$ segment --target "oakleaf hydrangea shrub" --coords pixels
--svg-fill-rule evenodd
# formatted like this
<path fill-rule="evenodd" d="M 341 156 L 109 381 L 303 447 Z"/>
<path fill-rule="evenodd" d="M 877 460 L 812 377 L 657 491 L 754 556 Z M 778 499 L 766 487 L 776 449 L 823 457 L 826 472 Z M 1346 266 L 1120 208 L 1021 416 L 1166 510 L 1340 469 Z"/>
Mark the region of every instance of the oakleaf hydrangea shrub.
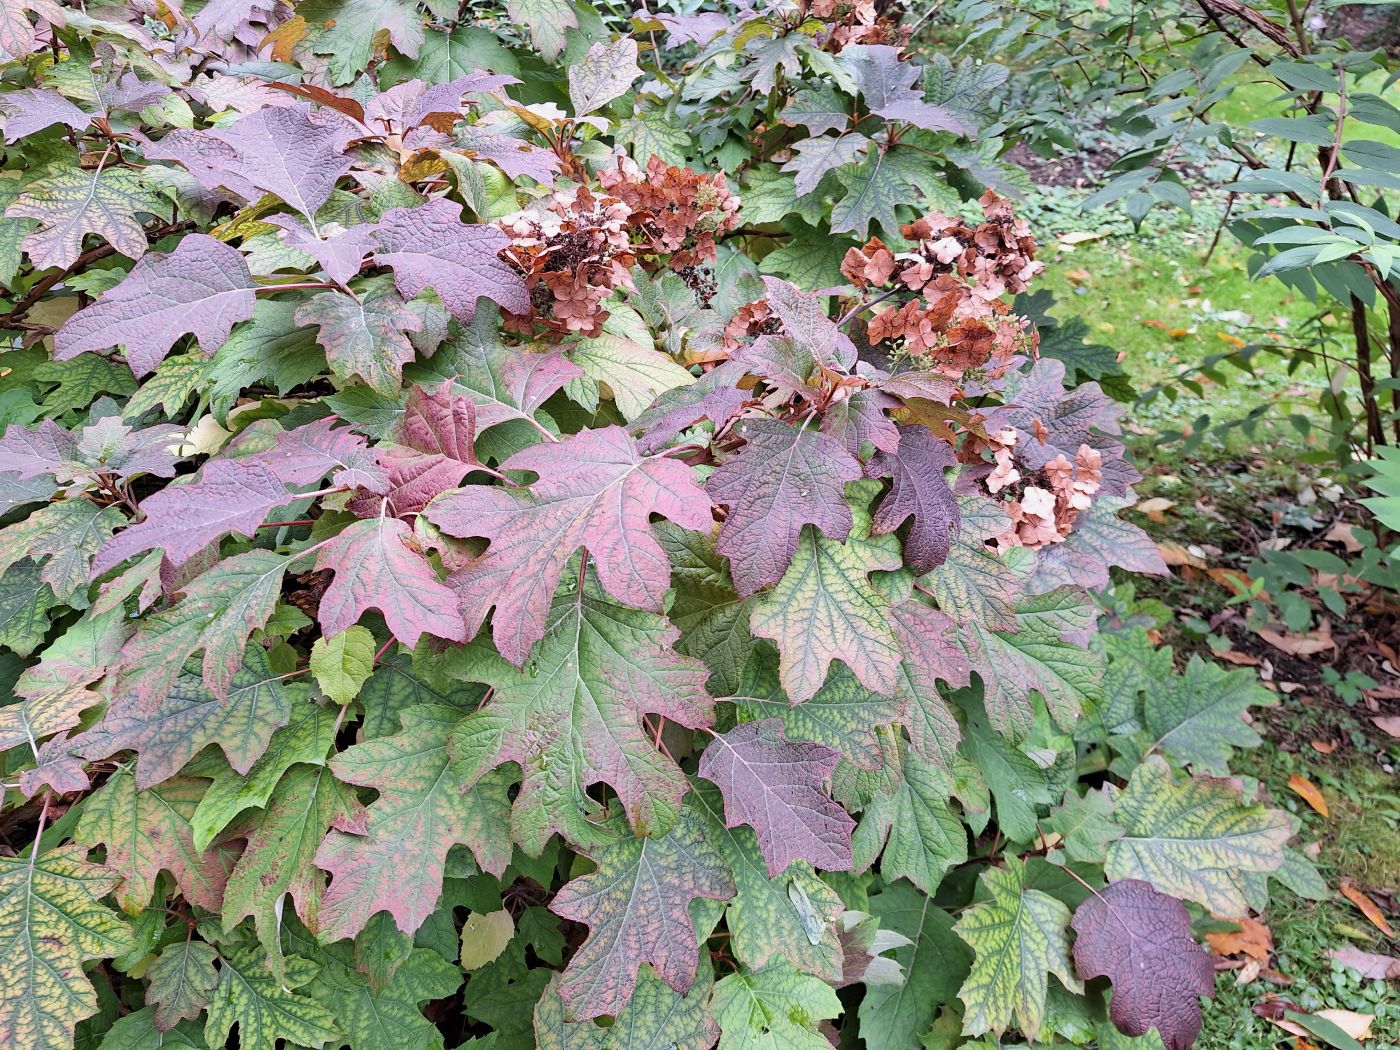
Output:
<path fill-rule="evenodd" d="M 1194 660 L 1181 675 L 1133 616 L 1096 631 L 1108 571 L 1163 572 L 1154 545 L 1121 516 L 1137 479 L 1118 437 L 1118 413 L 1064 339 L 1052 354 L 1014 301 L 1042 269 L 998 141 L 978 124 L 1000 71 L 905 54 L 907 32 L 862 2 L 617 15 L 557 0 L 514 0 L 502 11 L 358 0 L 22 3 L 4 9 L 1 421 L 0 742 L 5 769 L 0 890 L 0 1046 L 19 1048 L 775 1047 L 989 1045 L 1004 1036 L 1180 1049 L 1192 1042 L 1212 973 L 1191 923 L 1263 907 L 1271 876 L 1309 893 L 1318 875 L 1290 845 L 1291 821 L 1226 774 L 1232 748 L 1259 742 L 1241 715 L 1271 697 L 1248 676 Z"/>

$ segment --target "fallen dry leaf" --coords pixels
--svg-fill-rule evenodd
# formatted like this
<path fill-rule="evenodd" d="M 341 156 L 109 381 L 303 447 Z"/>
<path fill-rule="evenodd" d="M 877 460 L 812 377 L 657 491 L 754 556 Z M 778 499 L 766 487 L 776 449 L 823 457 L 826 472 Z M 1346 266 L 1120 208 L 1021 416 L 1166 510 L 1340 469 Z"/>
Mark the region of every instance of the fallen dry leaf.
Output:
<path fill-rule="evenodd" d="M 1171 540 L 1162 540 L 1157 545 L 1160 553 L 1165 563 L 1169 566 L 1187 566 L 1203 569 L 1207 568 L 1207 564 L 1198 552 L 1186 546 Z"/>
<path fill-rule="evenodd" d="M 1370 720 L 1379 728 L 1392 737 L 1400 738 L 1400 716 L 1374 716 Z"/>
<path fill-rule="evenodd" d="M 1329 949 L 1327 953 L 1333 959 L 1358 972 L 1364 977 L 1374 979 L 1393 979 L 1400 978 L 1400 958 L 1391 957 L 1368 952 L 1349 946 L 1345 946 L 1339 949 Z"/>
<path fill-rule="evenodd" d="M 1316 740 L 1312 740 L 1309 745 L 1320 754 L 1332 754 L 1336 749 L 1338 745 L 1335 741 Z"/>
<path fill-rule="evenodd" d="M 1326 1009 L 1313 1012 L 1310 1016 L 1327 1020 L 1358 1041 L 1368 1038 L 1370 1034 L 1370 1025 L 1375 1015 L 1366 1015 L 1338 1009 Z M 1285 1031 L 1304 1039 L 1311 1034 L 1301 1025 L 1285 1016 L 1276 1017 L 1269 1014 L 1261 1014 Z M 1293 1010 L 1294 1014 L 1305 1014 L 1307 1011 Z"/>
<path fill-rule="evenodd" d="M 1363 545 L 1356 539 L 1354 534 L 1355 526 L 1347 522 L 1336 521 L 1322 538 L 1326 541 L 1340 544 L 1349 553 L 1357 553 L 1363 549 Z"/>
<path fill-rule="evenodd" d="M 1335 649 L 1335 643 L 1331 635 L 1329 626 L 1325 623 L 1320 630 L 1306 634 L 1280 633 L 1265 628 L 1256 632 L 1259 637 L 1275 648 L 1290 655 L 1304 657 Z"/>
<path fill-rule="evenodd" d="M 1305 777 L 1296 774 L 1289 777 L 1288 782 L 1288 787 L 1301 797 L 1316 811 L 1325 818 L 1330 816 L 1327 803 L 1319 788 Z"/>
<path fill-rule="evenodd" d="M 1241 570 L 1225 567 L 1216 567 L 1208 570 L 1207 574 L 1224 588 L 1237 595 L 1248 595 L 1253 584 L 1252 579 Z"/>
<path fill-rule="evenodd" d="M 1272 946 L 1271 931 L 1267 925 L 1256 919 L 1246 917 L 1230 920 L 1240 928 L 1234 931 L 1206 933 L 1206 940 L 1211 952 L 1222 957 L 1241 955 L 1247 956 L 1261 964 L 1267 963 Z"/>
<path fill-rule="evenodd" d="M 1070 249 L 1077 245 L 1102 239 L 1110 235 L 1110 231 L 1102 231 L 1098 232 L 1068 232 L 1060 234 L 1057 239 L 1061 246 Z"/>
<path fill-rule="evenodd" d="M 1340 890 L 1365 916 L 1373 925 L 1388 937 L 1395 937 L 1393 929 L 1377 904 L 1349 879 L 1343 878 L 1339 884 Z"/>
<path fill-rule="evenodd" d="M 1175 502 L 1162 497 L 1154 497 L 1142 501 L 1137 504 L 1136 509 L 1144 513 L 1149 520 L 1159 524 L 1165 522 L 1165 511 L 1176 505 Z"/>
<path fill-rule="evenodd" d="M 1238 665 L 1257 666 L 1262 662 L 1258 658 L 1236 650 L 1213 652 L 1214 658 Z"/>

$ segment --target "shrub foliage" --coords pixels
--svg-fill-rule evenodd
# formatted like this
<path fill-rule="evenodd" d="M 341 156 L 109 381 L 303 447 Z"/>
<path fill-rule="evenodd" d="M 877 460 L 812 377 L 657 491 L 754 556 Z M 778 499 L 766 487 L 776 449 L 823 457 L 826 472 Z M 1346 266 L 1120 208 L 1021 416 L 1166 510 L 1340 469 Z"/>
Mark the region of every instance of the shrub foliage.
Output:
<path fill-rule="evenodd" d="M 1269 696 L 1247 677 L 1195 661 L 1178 677 L 1129 609 L 1096 634 L 1108 570 L 1162 571 L 1154 546 L 1117 515 L 1133 498 L 1115 410 L 1070 339 L 1046 349 L 1011 301 L 1038 273 L 1034 237 L 1006 198 L 1016 182 L 979 115 L 1002 75 L 994 66 L 915 64 L 869 5 L 617 19 L 557 0 L 513 0 L 498 26 L 439 2 L 329 0 L 61 5 L 28 0 L 4 7 L 3 353 L 0 614 L 6 853 L 0 860 L 0 1043 L 7 1047 L 729 1047 L 914 1046 L 1003 1036 L 1185 1048 L 1212 980 L 1191 919 L 1261 907 L 1272 875 L 1307 893 L 1317 875 L 1287 844 L 1293 827 L 1225 773 L 1232 747 L 1258 743 L 1241 716 Z"/>

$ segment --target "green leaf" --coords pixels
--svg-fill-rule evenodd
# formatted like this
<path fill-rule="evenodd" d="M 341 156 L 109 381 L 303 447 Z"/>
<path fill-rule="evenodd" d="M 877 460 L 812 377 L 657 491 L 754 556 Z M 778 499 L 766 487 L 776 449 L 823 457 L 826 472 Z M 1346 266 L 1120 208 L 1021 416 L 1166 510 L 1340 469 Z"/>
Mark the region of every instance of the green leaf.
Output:
<path fill-rule="evenodd" d="M 871 571 L 899 569 L 902 564 L 899 541 L 894 535 L 869 539 L 869 514 L 862 505 L 853 506 L 854 526 L 846 543 L 829 538 L 810 525 L 803 526 L 793 561 L 779 582 L 751 614 L 750 629 L 755 635 L 775 641 L 780 655 L 780 681 L 793 703 L 811 699 L 825 681 L 832 660 L 840 658 L 867 689 L 890 696 L 894 692 L 902 652 L 890 621 L 890 604 L 868 579 Z"/>
<path fill-rule="evenodd" d="M 49 626 L 48 614 L 56 600 L 52 590 L 42 576 L 42 569 L 38 562 L 24 559 L 0 574 L 0 647 L 8 647 L 21 656 L 27 656 L 42 643 Z"/>
<path fill-rule="evenodd" d="M 970 720 L 964 743 L 965 752 L 985 778 L 995 801 L 998 825 L 1014 842 L 1029 843 L 1036 838 L 1037 806 L 1050 804 L 1054 801 L 1048 787 L 1045 771 L 1023 751 L 991 730 L 979 720 Z"/>
<path fill-rule="evenodd" d="M 86 607 L 92 558 L 98 549 L 126 519 L 115 507 L 102 507 L 85 499 L 66 499 L 40 508 L 24 520 L 0 531 L 0 571 L 24 557 L 32 557 L 41 562 L 40 578 L 49 584 L 59 602 L 78 608 Z"/>
<path fill-rule="evenodd" d="M 274 974 L 284 974 L 280 945 L 282 920 L 288 897 L 302 920 L 316 924 L 325 888 L 325 875 L 313 864 L 317 851 L 330 829 L 363 833 L 366 828 L 366 812 L 351 788 L 339 782 L 324 765 L 296 765 L 282 778 L 264 808 L 242 823 L 238 830 L 248 843 L 229 876 L 222 909 L 224 929 L 230 931 L 245 918 L 251 917 Z"/>
<path fill-rule="evenodd" d="M 229 851 L 214 847 L 199 852 L 194 846 L 190 818 L 206 786 L 202 780 L 179 776 L 150 789 L 138 790 L 134 774 L 120 769 L 87 799 L 73 837 L 87 846 L 106 845 L 106 864 L 124 878 L 115 899 L 128 914 L 137 915 L 149 905 L 161 870 L 170 871 L 186 900 L 208 910 L 218 910 L 222 903 L 224 888 L 234 861 Z"/>
<path fill-rule="evenodd" d="M 886 237 L 894 237 L 899 232 L 899 223 L 895 213 L 896 206 L 912 203 L 914 191 L 895 164 L 891 163 L 883 149 L 875 149 L 857 166 L 847 166 L 838 170 L 836 177 L 847 192 L 832 208 L 830 227 L 833 233 L 850 232 L 863 239 L 869 236 L 870 223 L 877 222 Z"/>
<path fill-rule="evenodd" d="M 34 857 L 0 857 L 0 983 L 6 991 L 0 998 L 0 1045 L 51 1050 L 72 1047 L 75 1023 L 98 1012 L 98 998 L 83 969 L 84 961 L 118 956 L 134 947 L 129 927 L 101 899 L 117 885 L 118 877 L 107 868 L 87 863 L 85 848 L 72 843 Z"/>
<path fill-rule="evenodd" d="M 1048 974 L 1053 973 L 1068 990 L 1082 995 L 1083 985 L 1075 979 L 1069 953 L 1069 910 L 1064 904 L 1041 891 L 1023 888 L 1024 868 L 1019 860 L 1008 856 L 1005 868 L 988 867 L 979 878 L 979 888 L 987 895 L 962 914 L 953 929 L 976 953 L 971 971 L 957 994 L 966 1006 L 963 1033 L 976 1036 L 989 1031 L 1002 1035 L 1013 1023 L 1029 1040 L 1038 1037 L 1045 1016 Z"/>
<path fill-rule="evenodd" d="M 546 61 L 553 62 L 564 49 L 567 30 L 578 26 L 578 17 L 572 5 L 566 0 L 507 0 L 507 11 L 512 21 L 528 31 L 531 45 Z"/>
<path fill-rule="evenodd" d="M 310 35 L 312 52 L 328 57 L 332 84 L 346 84 L 367 68 L 381 49 L 376 41 L 382 32 L 402 54 L 411 58 L 417 55 L 424 38 L 423 19 L 417 5 L 409 0 L 311 0 L 297 12 L 311 26 L 319 27 Z"/>
<path fill-rule="evenodd" d="M 587 376 L 609 393 L 624 419 L 630 420 L 641 414 L 660 393 L 695 382 L 690 373 L 668 356 L 655 349 L 650 330 L 634 309 L 621 303 L 608 302 L 609 315 L 599 336 L 580 339 L 570 352 L 570 358 Z M 572 381 L 569 387 L 571 394 L 581 386 L 580 381 Z"/>
<path fill-rule="evenodd" d="M 688 994 L 681 996 L 648 971 L 641 971 L 636 989 L 628 1005 L 609 1027 L 601 1027 L 591 1020 L 572 1023 L 565 1021 L 563 1003 L 556 990 L 560 979 L 556 974 L 540 996 L 534 1012 L 534 1033 L 536 1050 L 633 1050 L 637 1048 L 674 1048 L 678 1050 L 710 1050 L 720 1033 L 709 1009 L 714 976 L 707 958 L 702 963 L 699 976 Z"/>
<path fill-rule="evenodd" d="M 574 118 L 582 117 L 599 109 L 625 93 L 643 73 L 637 64 L 638 45 L 630 36 L 622 36 L 613 41 L 594 43 L 588 50 L 582 61 L 569 65 L 567 73 L 570 99 Z"/>
<path fill-rule="evenodd" d="M 515 935 L 516 927 L 509 911 L 503 909 L 483 914 L 470 911 L 463 923 L 460 941 L 460 961 L 463 969 L 469 972 L 480 968 L 498 958 Z"/>
<path fill-rule="evenodd" d="M 1124 828 L 1124 837 L 1110 844 L 1104 869 L 1111 882 L 1134 877 L 1149 882 L 1163 894 L 1200 902 L 1215 914 L 1231 917 L 1247 914 L 1246 873 L 1276 871 L 1285 861 L 1284 846 L 1293 833 L 1286 813 L 1243 801 L 1239 788 L 1229 781 L 1201 776 L 1174 781 L 1165 761 L 1154 755 L 1137 768 L 1117 799 L 1116 822 Z"/>
<path fill-rule="evenodd" d="M 219 980 L 215 965 L 219 955 L 212 946 L 202 941 L 187 938 L 164 949 L 152 963 L 147 973 L 150 982 L 147 992 L 147 1002 L 155 1004 L 154 1022 L 158 1030 L 167 1031 L 175 1027 L 179 1021 L 197 1019 L 211 1000 Z"/>
<path fill-rule="evenodd" d="M 341 753 L 331 764 L 337 778 L 345 783 L 375 788 L 381 795 L 369 808 L 367 828 L 362 832 L 331 831 L 316 854 L 315 865 L 333 873 L 335 879 L 322 902 L 318 933 L 329 939 L 355 935 L 377 911 L 388 911 L 404 933 L 412 934 L 432 912 L 441 893 L 447 854 L 454 844 L 468 844 L 482 868 L 499 876 L 509 861 L 509 845 L 499 831 L 507 821 L 509 777 L 502 772 L 474 779 L 469 786 L 449 769 L 448 743 L 462 713 L 451 707 L 425 707 L 404 713 L 401 733 L 359 744 Z"/>
<path fill-rule="evenodd" d="M 337 711 L 322 705 L 308 702 L 294 705 L 290 723 L 274 733 L 265 752 L 244 775 L 225 764 L 213 773 L 213 779 L 190 819 L 195 849 L 203 850 L 243 810 L 265 807 L 286 770 L 298 763 L 323 764 L 333 741 Z"/>
<path fill-rule="evenodd" d="M 1082 589 L 1064 586 L 1044 595 L 1023 597 L 1013 604 L 1014 629 L 1008 631 L 992 630 L 975 620 L 963 625 L 961 635 L 973 670 L 982 678 L 985 689 L 985 706 L 991 726 L 1004 734 L 1020 739 L 1030 732 L 1035 718 L 1029 691 L 1040 692 L 1056 722 L 1064 729 L 1072 728 L 1085 705 L 1096 701 L 1101 695 L 1102 663 L 1071 638 L 1094 625 L 1097 612 Z"/>
<path fill-rule="evenodd" d="M 1175 761 L 1212 773 L 1226 775 L 1233 747 L 1257 747 L 1261 742 L 1260 736 L 1244 720 L 1249 706 L 1277 706 L 1277 698 L 1260 684 L 1254 671 L 1246 669 L 1228 670 L 1194 654 L 1181 675 L 1167 675 L 1148 682 L 1144 703 L 1146 727 L 1156 746 Z"/>
<path fill-rule="evenodd" d="M 373 636 L 368 629 L 358 625 L 353 625 L 331 638 L 319 638 L 313 645 L 310 657 L 310 670 L 324 693 L 337 703 L 345 705 L 355 698 L 374 670 L 374 658 L 377 647 Z"/>
<path fill-rule="evenodd" d="M 289 925 L 285 934 L 289 950 L 297 954 L 288 958 L 289 966 L 302 963 L 299 954 L 316 965 L 315 976 L 298 991 L 330 1009 L 348 1044 L 358 1050 L 439 1050 L 443 1040 L 435 1025 L 422 1014 L 423 1003 L 452 996 L 461 985 L 462 975 L 457 967 L 430 948 L 413 948 L 394 969 L 392 974 L 379 990 L 356 964 L 355 949 L 347 942 L 323 946 L 294 923 Z"/>
<path fill-rule="evenodd" d="M 288 959 L 285 976 L 281 981 L 268 969 L 263 952 L 245 949 L 220 959 L 218 986 L 209 1005 L 204 1034 L 211 1046 L 225 1045 L 234 1026 L 238 1031 L 238 1044 L 241 1050 L 275 1050 L 279 1039 L 314 1050 L 341 1039 L 341 1030 L 333 1014 L 321 1001 L 296 991 L 316 977 L 320 969 L 315 963 L 299 958 Z"/>
<path fill-rule="evenodd" d="M 1072 791 L 1065 797 L 1062 804 L 1052 812 L 1046 824 L 1047 831 L 1060 835 L 1062 848 L 1072 861 L 1098 863 L 1103 860 L 1109 843 L 1123 836 L 1123 829 L 1111 820 L 1115 810 L 1114 802 L 1105 791 L 1090 789 L 1082 796 Z"/>
<path fill-rule="evenodd" d="M 532 855 L 538 854 L 553 831 L 576 845 L 601 844 L 606 838 L 590 818 L 599 808 L 584 789 L 600 780 L 613 787 L 635 831 L 659 836 L 676 823 L 687 782 L 675 763 L 661 754 L 640 726 L 643 714 L 658 714 L 692 728 L 711 723 L 711 701 L 703 690 L 704 666 L 670 648 L 678 634 L 661 616 L 621 606 L 597 596 L 560 590 L 551 608 L 544 636 L 521 671 L 481 641 L 461 651 L 454 675 L 494 687 L 492 699 L 462 721 L 453 738 L 454 768 L 469 785 L 506 761 L 521 764 L 523 780 L 509 820 L 513 837 Z"/>
<path fill-rule="evenodd" d="M 728 829 L 724 826 L 722 801 L 716 788 L 701 786 L 692 794 L 692 803 L 705 820 L 706 834 L 725 856 L 734 878 L 737 896 L 725 909 L 735 956 L 751 969 L 760 969 L 782 956 L 800 970 L 835 981 L 842 972 L 842 950 L 834 926 L 843 909 L 841 900 L 828 885 L 819 879 L 805 861 L 795 861 L 779 876 L 771 879 L 752 830 L 745 826 Z"/>
<path fill-rule="evenodd" d="M 722 1050 L 827 1050 L 831 1043 L 819 1029 L 820 1022 L 838 1017 L 842 1008 L 834 990 L 822 980 L 799 972 L 786 962 L 778 961 L 757 972 L 742 970 L 728 975 L 715 984 L 712 1006 L 722 1032 L 720 1046 Z"/>
<path fill-rule="evenodd" d="M 901 934 L 912 943 L 895 949 L 894 957 L 904 971 L 904 983 L 868 987 L 859 1009 L 860 1032 L 868 1047 L 915 1047 L 928 1030 L 940 1005 L 951 1002 L 972 964 L 972 953 L 953 930 L 953 919 L 927 896 L 905 884 L 888 885 L 869 899 L 869 911 L 879 919 L 881 929 Z"/>
<path fill-rule="evenodd" d="M 675 647 L 681 653 L 703 660 L 711 673 L 707 686 L 716 696 L 738 694 L 754 642 L 748 627 L 750 613 L 757 600 L 740 598 L 733 586 L 727 559 L 716 551 L 714 537 L 664 520 L 654 523 L 655 536 L 670 560 L 674 594 L 668 616 L 681 633 Z"/>
<path fill-rule="evenodd" d="M 102 1038 L 99 1050 L 208 1050 L 201 1029 L 190 1022 L 182 1022 L 169 1031 L 158 1028 L 155 1018 L 156 1009 L 150 1006 L 118 1018 Z"/>
<path fill-rule="evenodd" d="M 902 774 L 892 796 L 879 796 L 867 807 L 854 837 L 857 854 L 872 857 L 884 844 L 880 870 L 887 883 L 903 876 L 927 894 L 933 895 L 949 868 L 967 860 L 967 834 L 959 815 L 949 804 L 954 786 L 953 776 L 909 751 L 904 755 Z"/>

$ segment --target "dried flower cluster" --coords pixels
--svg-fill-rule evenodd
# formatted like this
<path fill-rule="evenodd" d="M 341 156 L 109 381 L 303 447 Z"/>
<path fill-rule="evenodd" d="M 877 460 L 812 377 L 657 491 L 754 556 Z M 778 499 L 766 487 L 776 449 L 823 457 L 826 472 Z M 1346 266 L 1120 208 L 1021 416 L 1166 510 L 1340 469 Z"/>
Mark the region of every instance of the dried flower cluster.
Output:
<path fill-rule="evenodd" d="M 898 18 L 882 14 L 874 0 L 814 0 L 809 11 L 810 16 L 827 23 L 823 44 L 825 49 L 838 54 L 849 44 L 892 44 L 902 47 L 908 44 L 913 25 L 900 26 Z"/>
<path fill-rule="evenodd" d="M 728 189 L 723 172 L 703 174 L 688 168 L 671 167 L 654 155 L 643 170 L 630 158 L 620 157 L 616 167 L 600 173 L 599 180 L 604 189 L 624 201 L 633 211 L 632 222 L 641 239 L 641 251 L 647 255 L 670 255 L 669 266 L 678 273 L 716 259 L 716 236 L 738 226 L 739 199 Z"/>
<path fill-rule="evenodd" d="M 901 228 L 903 235 L 916 243 L 911 250 L 897 253 L 877 238 L 847 252 L 841 270 L 859 289 L 904 288 L 919 295 L 901 305 L 888 305 L 872 316 L 867 334 L 872 343 L 897 343 L 923 367 L 937 370 L 956 380 L 976 369 L 998 374 L 1035 339 L 1024 319 L 1011 313 L 1002 296 L 1022 292 L 1044 266 L 1034 259 L 1036 244 L 1024 220 L 1015 217 L 1011 203 L 989 191 L 979 200 L 986 219 L 975 227 L 935 212 Z"/>
<path fill-rule="evenodd" d="M 1062 452 L 1031 476 L 1024 474 L 1017 464 L 1016 451 L 1024 436 L 1016 428 L 1006 427 L 991 436 L 986 448 L 992 452 L 994 465 L 984 484 L 990 493 L 1003 496 L 1002 507 L 1011 517 L 1012 527 L 992 540 L 1001 549 L 1017 546 L 1036 548 L 1064 541 L 1069 535 L 1079 514 L 1088 510 L 1102 483 L 1102 453 L 1084 444 L 1080 445 L 1072 463 Z M 1039 440 L 1039 435 L 1031 435 L 1029 440 Z"/>
<path fill-rule="evenodd" d="M 531 313 L 508 315 L 507 328 L 515 333 L 598 336 L 610 313 L 602 305 L 618 288 L 631 288 L 630 267 L 656 263 L 657 256 L 669 256 L 669 264 L 705 301 L 713 292 L 713 281 L 701 264 L 715 259 L 717 235 L 737 225 L 738 199 L 729 192 L 722 173 L 708 175 L 669 166 L 654 156 L 644 171 L 625 157 L 600 177 L 603 193 L 579 187 L 558 190 L 526 209 L 501 218 L 495 223 L 512 241 L 500 255 L 524 277 L 531 299 Z"/>

